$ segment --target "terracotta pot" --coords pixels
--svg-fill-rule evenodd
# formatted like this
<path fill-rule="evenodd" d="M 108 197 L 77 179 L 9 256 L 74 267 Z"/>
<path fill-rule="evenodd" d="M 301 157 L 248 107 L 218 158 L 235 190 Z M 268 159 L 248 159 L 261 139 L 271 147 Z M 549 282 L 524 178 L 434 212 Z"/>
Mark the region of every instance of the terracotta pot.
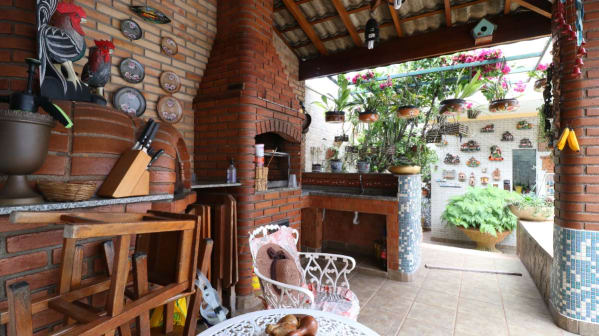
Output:
<path fill-rule="evenodd" d="M 503 99 L 492 101 L 489 105 L 489 111 L 494 113 L 499 112 L 512 112 L 518 109 L 519 107 L 519 103 L 517 99 L 512 98 L 510 99 Z"/>
<path fill-rule="evenodd" d="M 544 89 L 547 83 L 547 78 L 543 78 L 535 81 L 534 86 L 534 90 L 538 92 L 540 92 L 544 91 Z"/>
<path fill-rule="evenodd" d="M 509 205 L 509 208 L 512 213 L 520 219 L 530 221 L 547 221 L 552 219 L 554 215 L 553 208 L 549 207 L 543 207 L 539 208 L 531 207 L 525 207 L 513 205 Z"/>
<path fill-rule="evenodd" d="M 327 111 L 329 112 L 325 112 L 325 120 L 326 122 L 337 123 L 341 123 L 345 121 L 345 112 L 341 111 Z"/>
<path fill-rule="evenodd" d="M 407 105 L 409 106 L 405 106 L 399 107 L 396 113 L 398 118 L 407 118 L 407 119 L 416 117 L 419 115 L 420 111 L 419 107 L 411 105 Z"/>
<path fill-rule="evenodd" d="M 390 166 L 388 169 L 391 173 L 401 175 L 406 175 L 419 174 L 421 170 L 421 166 Z"/>
<path fill-rule="evenodd" d="M 448 115 L 452 115 L 462 113 L 465 111 L 467 102 L 463 99 L 449 99 L 441 101 L 440 106 L 440 113 L 443 114 Z"/>
<path fill-rule="evenodd" d="M 459 229 L 470 239 L 476 243 L 478 250 L 496 252 L 501 252 L 496 249 L 495 245 L 503 241 L 512 231 L 497 232 L 497 236 L 495 237 L 489 234 L 480 232 L 479 229 L 468 228 L 468 229 L 461 227 L 456 227 Z"/>
<path fill-rule="evenodd" d="M 359 113 L 359 119 L 361 122 L 368 123 L 372 123 L 378 120 L 380 118 L 379 117 L 378 113 L 367 111 L 365 112 L 363 112 Z"/>
<path fill-rule="evenodd" d="M 337 159 L 338 160 L 330 160 L 331 172 L 336 173 L 338 173 L 342 172 L 342 165 L 343 167 L 342 161 Z"/>

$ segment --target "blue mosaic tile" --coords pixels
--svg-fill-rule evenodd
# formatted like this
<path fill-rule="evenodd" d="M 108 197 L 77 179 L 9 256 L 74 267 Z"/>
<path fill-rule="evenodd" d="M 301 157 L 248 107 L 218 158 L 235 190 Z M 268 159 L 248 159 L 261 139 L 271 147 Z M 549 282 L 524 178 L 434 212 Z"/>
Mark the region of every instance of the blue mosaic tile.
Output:
<path fill-rule="evenodd" d="M 422 195 L 421 186 L 421 175 L 402 175 L 398 177 L 398 193 L 399 211 L 398 215 L 399 231 L 399 271 L 408 274 L 415 272 L 420 265 L 421 254 L 420 249 L 420 244 L 422 240 L 421 218 L 422 212 L 422 206 L 421 199 Z"/>
<path fill-rule="evenodd" d="M 551 301 L 553 305 L 561 314 L 574 319 L 595 323 L 599 323 L 599 272 L 596 265 L 599 260 L 599 232 L 567 229 L 554 225 L 554 255 L 551 276 Z"/>

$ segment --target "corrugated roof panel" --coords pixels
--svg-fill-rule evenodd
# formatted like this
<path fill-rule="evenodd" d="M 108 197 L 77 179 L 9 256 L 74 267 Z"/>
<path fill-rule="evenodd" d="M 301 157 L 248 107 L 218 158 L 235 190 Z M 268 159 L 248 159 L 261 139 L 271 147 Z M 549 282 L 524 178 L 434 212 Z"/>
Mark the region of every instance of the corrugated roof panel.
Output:
<path fill-rule="evenodd" d="M 412 35 L 426 32 L 432 30 L 438 29 L 440 27 L 445 25 L 445 18 L 444 14 L 438 14 L 425 17 L 420 19 L 408 21 L 402 24 L 402 28 L 405 35 Z"/>
<path fill-rule="evenodd" d="M 310 21 L 337 14 L 336 10 L 332 3 L 328 0 L 314 0 L 298 5 L 308 20 Z"/>
<path fill-rule="evenodd" d="M 444 0 L 408 0 L 403 3 L 401 7 L 398 11 L 400 18 L 410 17 L 411 16 L 444 8 Z"/>
<path fill-rule="evenodd" d="M 343 37 L 328 41 L 324 42 L 325 47 L 329 50 L 334 50 L 337 52 L 349 49 L 356 47 L 353 41 L 349 36 L 344 36 L 346 37 Z"/>
<path fill-rule="evenodd" d="M 324 39 L 329 37 L 338 35 L 347 31 L 343 23 L 340 19 L 337 18 L 313 25 L 313 27 L 321 39 Z"/>

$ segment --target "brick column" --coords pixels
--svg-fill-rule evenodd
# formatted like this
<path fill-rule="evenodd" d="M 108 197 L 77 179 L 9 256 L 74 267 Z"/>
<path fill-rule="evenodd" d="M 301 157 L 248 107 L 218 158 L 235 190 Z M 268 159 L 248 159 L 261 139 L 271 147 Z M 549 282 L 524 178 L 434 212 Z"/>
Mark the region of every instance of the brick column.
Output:
<path fill-rule="evenodd" d="M 584 59 L 585 63 L 581 70 L 583 75 L 576 79 L 571 76 L 576 54 L 575 41 L 568 41 L 567 36 L 561 36 L 558 26 L 553 21 L 554 59 L 556 73 L 554 77 L 554 98 L 555 124 L 560 133 L 563 128 L 568 126 L 574 129 L 579 140 L 581 150 L 577 153 L 567 148 L 560 152 L 554 149 L 556 169 L 555 182 L 556 195 L 555 204 L 554 249 L 551 282 L 550 307 L 557 324 L 569 331 L 586 335 L 599 335 L 598 299 L 599 271 L 596 264 L 599 259 L 599 175 L 599 100 L 599 1 L 583 1 L 586 13 L 584 20 L 584 35 L 587 40 L 588 57 Z M 566 5 L 566 22 L 573 23 L 575 16 L 572 5 Z"/>

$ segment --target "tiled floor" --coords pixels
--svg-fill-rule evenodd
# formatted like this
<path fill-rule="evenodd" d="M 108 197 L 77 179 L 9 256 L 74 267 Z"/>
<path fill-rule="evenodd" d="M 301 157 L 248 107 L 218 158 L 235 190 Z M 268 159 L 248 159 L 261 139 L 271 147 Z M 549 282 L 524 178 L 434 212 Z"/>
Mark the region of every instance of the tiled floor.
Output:
<path fill-rule="evenodd" d="M 426 336 L 430 335 L 481 336 L 497 336 L 501 335 L 520 336 L 534 336 L 571 335 L 555 325 L 544 302 L 524 266 L 516 255 L 498 254 L 424 243 L 422 248 L 423 264 L 438 266 L 517 272 L 523 273 L 522 277 L 516 276 L 428 269 L 423 267 L 415 282 L 405 283 L 385 279 L 383 276 L 360 270 L 354 271 L 350 280 L 351 288 L 360 298 L 361 312 L 358 320 L 383 336 L 390 335 Z"/>

